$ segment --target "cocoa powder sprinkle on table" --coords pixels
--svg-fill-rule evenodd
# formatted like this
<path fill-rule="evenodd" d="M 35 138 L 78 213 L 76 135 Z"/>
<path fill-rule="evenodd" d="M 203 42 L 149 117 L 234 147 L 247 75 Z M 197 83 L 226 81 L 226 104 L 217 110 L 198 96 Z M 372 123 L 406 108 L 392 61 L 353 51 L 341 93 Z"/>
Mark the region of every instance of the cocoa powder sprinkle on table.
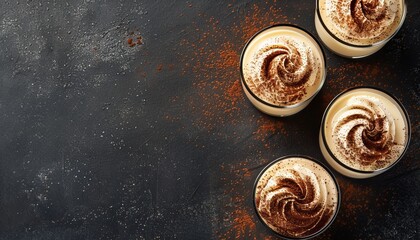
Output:
<path fill-rule="evenodd" d="M 282 123 L 259 112 L 248 102 L 242 89 L 239 68 L 240 53 L 246 42 L 251 36 L 263 28 L 276 23 L 288 23 L 287 17 L 275 6 L 267 2 L 267 6 L 260 6 L 256 4 L 247 5 L 247 9 L 230 4 L 226 7 L 231 8 L 233 21 L 231 25 L 221 25 L 219 19 L 203 14 L 198 15 L 202 19 L 206 19 L 205 24 L 199 23 L 193 23 L 197 39 L 190 39 L 186 38 L 181 40 L 181 46 L 184 50 L 180 56 L 184 65 L 182 72 L 186 75 L 192 74 L 193 78 L 192 87 L 194 92 L 187 100 L 188 109 L 193 116 L 193 127 L 204 129 L 210 134 L 221 135 L 218 130 L 226 127 L 233 129 L 246 121 L 256 129 L 249 132 L 253 139 L 260 141 L 263 147 L 271 148 L 265 139 L 274 134 L 288 134 Z M 264 238 L 270 240 L 271 236 L 255 236 L 255 229 L 257 220 L 253 210 L 246 204 L 252 196 L 242 194 L 250 190 L 247 184 L 252 181 L 252 173 L 248 166 L 254 166 L 259 159 L 243 160 L 228 168 L 224 165 L 221 166 L 221 180 L 227 186 L 224 195 L 227 199 L 226 203 L 221 203 L 226 216 L 226 222 L 223 221 L 225 231 L 217 233 L 219 239 L 259 239 Z M 234 130 L 232 135 L 228 136 L 233 141 L 240 141 L 245 137 L 236 135 Z M 253 141 L 249 141 L 248 147 L 254 149 Z M 246 115 L 250 110 L 259 114 Z M 257 149 L 256 155 L 260 154 Z M 231 208 L 229 204 L 234 204 Z"/>

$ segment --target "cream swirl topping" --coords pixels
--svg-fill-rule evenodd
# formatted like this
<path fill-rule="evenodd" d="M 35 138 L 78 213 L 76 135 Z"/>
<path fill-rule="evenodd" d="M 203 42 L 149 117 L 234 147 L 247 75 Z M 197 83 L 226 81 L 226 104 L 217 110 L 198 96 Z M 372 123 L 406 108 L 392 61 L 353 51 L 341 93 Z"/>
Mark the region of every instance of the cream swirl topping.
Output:
<path fill-rule="evenodd" d="M 393 34 L 398 27 L 402 19 L 403 11 L 403 0 L 334 0 L 325 2 L 325 9 L 320 9 L 325 15 L 323 17 L 329 29 L 338 37 L 345 41 L 355 44 L 372 44 L 384 40 Z"/>
<path fill-rule="evenodd" d="M 313 161 L 301 158 L 290 158 L 281 160 L 273 165 L 262 174 L 256 186 L 255 199 L 256 208 L 260 216 L 267 225 L 275 231 L 284 236 L 291 237 L 306 237 L 316 233 L 324 229 L 332 219 L 337 210 L 338 198 L 338 191 L 333 179 L 325 169 Z"/>
<path fill-rule="evenodd" d="M 348 99 L 344 107 L 334 115 L 334 122 L 332 126 L 332 137 L 335 144 L 337 157 L 347 165 L 354 168 L 366 171 L 372 171 L 384 168 L 394 162 L 400 156 L 405 146 L 394 141 L 397 129 L 395 118 L 387 109 L 385 105 L 377 98 L 370 96 L 359 95 L 361 96 L 354 96 Z"/>
<path fill-rule="evenodd" d="M 248 71 L 245 77 L 245 79 L 251 91 L 261 99 L 273 105 L 292 105 L 297 103 L 308 97 L 308 88 L 313 87 L 321 82 L 321 62 L 319 57 L 315 57 L 311 46 L 307 44 L 303 40 L 293 36 L 281 35 L 264 40 L 264 42 L 253 55 L 252 59 L 247 67 Z"/>

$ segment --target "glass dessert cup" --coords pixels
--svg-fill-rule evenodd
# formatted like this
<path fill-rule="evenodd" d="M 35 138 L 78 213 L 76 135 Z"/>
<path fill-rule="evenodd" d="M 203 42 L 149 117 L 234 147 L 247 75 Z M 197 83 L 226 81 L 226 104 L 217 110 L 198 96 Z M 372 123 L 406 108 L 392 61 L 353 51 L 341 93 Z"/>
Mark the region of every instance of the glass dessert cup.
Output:
<path fill-rule="evenodd" d="M 261 111 L 269 115 L 282 117 L 295 114 L 302 110 L 307 106 L 320 90 L 325 82 L 326 74 L 326 64 L 325 55 L 318 41 L 309 33 L 305 30 L 294 25 L 282 24 L 270 26 L 259 31 L 247 42 L 242 52 L 240 60 L 240 70 L 242 87 L 247 97 L 254 106 Z"/>
<path fill-rule="evenodd" d="M 392 15 L 397 12 L 395 20 L 388 28 L 384 27 L 378 27 L 375 29 L 384 29 L 380 36 L 376 34 L 369 37 L 364 36 L 358 40 L 354 33 L 342 33 L 346 31 L 336 29 L 338 23 L 334 23 L 334 19 L 341 19 L 340 23 L 342 24 L 351 16 L 335 17 L 329 17 L 330 12 L 338 12 L 333 10 L 328 11 L 333 3 L 325 0 L 316 0 L 315 21 L 315 28 L 323 44 L 331 51 L 340 56 L 350 58 L 362 58 L 373 54 L 378 51 L 395 36 L 403 24 L 406 16 L 407 7 L 404 0 L 391 0 L 387 1 L 398 5 L 386 8 Z M 373 12 L 374 9 L 365 10 L 367 7 L 366 3 L 361 12 L 371 11 L 369 12 L 373 14 L 381 15 Z M 360 22 L 373 21 L 368 16 L 364 16 L 365 19 L 362 19 L 354 22 Z M 357 28 L 353 26 L 349 27 L 348 31 Z M 351 11 L 350 0 L 348 9 Z M 364 0 L 359 3 L 363 4 Z M 355 15 L 351 14 L 352 18 Z"/>
<path fill-rule="evenodd" d="M 315 237 L 321 234 L 331 225 L 338 213 L 340 205 L 341 195 L 338 184 L 333 174 L 327 167 L 310 157 L 297 155 L 292 155 L 279 158 L 267 165 L 260 173 L 256 179 L 254 186 L 254 205 L 257 215 L 262 223 L 277 235 L 286 239 L 307 239 Z"/>
<path fill-rule="evenodd" d="M 367 178 L 375 176 L 388 170 L 394 166 L 404 155 L 408 147 L 410 140 L 411 129 L 408 115 L 402 104 L 392 95 L 380 89 L 372 87 L 355 87 L 344 91 L 336 96 L 330 103 L 326 109 L 322 118 L 319 136 L 319 143 L 322 154 L 329 164 L 338 172 L 348 177 L 355 178 Z"/>

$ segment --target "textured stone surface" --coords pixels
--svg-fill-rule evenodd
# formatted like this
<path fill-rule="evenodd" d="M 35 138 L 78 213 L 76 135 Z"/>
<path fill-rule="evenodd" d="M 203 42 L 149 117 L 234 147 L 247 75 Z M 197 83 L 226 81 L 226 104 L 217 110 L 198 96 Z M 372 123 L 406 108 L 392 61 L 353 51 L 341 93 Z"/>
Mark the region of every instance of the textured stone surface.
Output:
<path fill-rule="evenodd" d="M 336 220 L 320 239 L 352 238 L 401 239 L 419 239 L 420 200 L 419 143 L 420 6 L 418 1 L 409 0 L 407 18 L 401 30 L 381 51 L 370 57 L 358 60 L 343 59 L 326 50 L 328 73 L 324 88 L 309 106 L 299 114 L 286 118 L 271 118 L 256 110 L 244 96 L 239 83 L 239 55 L 248 38 L 259 29 L 274 23 L 289 23 L 299 25 L 316 35 L 313 19 L 315 2 L 309 1 L 97 1 L 93 0 L 43 1 L 17 1 L 0 2 L 0 239 L 233 239 L 276 239 L 259 221 L 252 206 L 252 189 L 255 178 L 264 165 L 278 157 L 289 154 L 305 154 L 325 162 L 318 147 L 318 131 L 324 109 L 334 96 L 348 87 L 363 85 L 376 86 L 389 91 L 402 101 L 410 114 L 412 130 L 411 145 L 405 157 L 389 172 L 369 180 L 355 181 L 336 174 L 343 194 L 340 212 Z"/>

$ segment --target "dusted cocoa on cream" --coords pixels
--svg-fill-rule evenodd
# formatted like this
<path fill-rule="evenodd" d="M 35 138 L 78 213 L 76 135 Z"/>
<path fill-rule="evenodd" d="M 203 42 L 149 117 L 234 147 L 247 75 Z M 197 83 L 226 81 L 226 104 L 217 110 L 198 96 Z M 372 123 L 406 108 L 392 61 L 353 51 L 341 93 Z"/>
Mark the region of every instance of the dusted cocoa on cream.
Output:
<path fill-rule="evenodd" d="M 405 18 L 406 8 L 404 0 L 318 0 L 315 21 L 315 25 L 319 36 L 326 46 L 338 54 L 349 57 L 361 57 L 369 55 L 377 51 L 386 44 L 387 41 L 392 38 L 400 28 Z"/>
<path fill-rule="evenodd" d="M 278 160 L 262 172 L 259 177 L 256 184 L 254 196 L 257 213 L 265 224 L 284 237 L 303 238 L 315 235 L 325 229 L 331 222 L 334 218 L 338 210 L 339 200 L 339 190 L 335 180 L 327 170 L 319 164 L 307 158 L 291 156 Z"/>
<path fill-rule="evenodd" d="M 376 175 L 386 170 L 401 158 L 408 145 L 410 133 L 410 128 L 408 119 L 402 107 L 389 95 L 379 90 L 371 88 L 357 88 L 343 94 L 339 97 L 328 107 L 321 125 L 320 145 L 325 158 L 340 172 L 348 176 L 362 178 Z"/>
<path fill-rule="evenodd" d="M 297 27 L 286 25 L 278 25 L 266 29 L 254 36 L 245 48 L 241 58 L 241 63 L 242 83 L 247 96 L 256 107 L 270 115 L 285 116 L 293 114 L 303 109 L 322 86 L 325 78 L 325 62 L 323 53 L 317 42 L 308 33 Z"/>

